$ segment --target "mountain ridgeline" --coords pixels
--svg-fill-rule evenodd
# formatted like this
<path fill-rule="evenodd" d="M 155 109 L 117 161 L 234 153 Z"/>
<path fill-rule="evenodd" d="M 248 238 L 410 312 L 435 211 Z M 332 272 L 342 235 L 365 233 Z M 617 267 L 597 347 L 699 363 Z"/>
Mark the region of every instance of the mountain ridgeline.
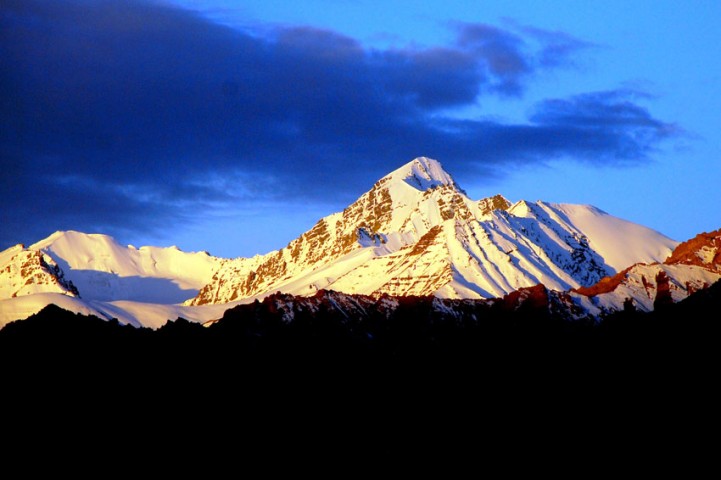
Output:
<path fill-rule="evenodd" d="M 426 298 L 430 309 L 443 310 L 456 319 L 465 319 L 469 305 L 482 309 L 514 297 L 545 298 L 546 308 L 562 320 L 595 321 L 630 308 L 651 312 L 659 304 L 676 303 L 721 279 L 721 231 L 705 233 L 681 244 L 651 229 L 620 219 L 593 206 L 523 201 L 511 202 L 500 194 L 473 201 L 437 161 L 421 156 L 383 177 L 347 208 L 319 220 L 314 227 L 279 250 L 249 258 L 221 259 L 204 252 L 184 252 L 175 247 L 164 248 L 123 246 L 107 235 L 60 231 L 30 246 L 17 245 L 0 253 L 0 325 L 30 316 L 51 303 L 67 310 L 136 326 L 156 328 L 177 317 L 200 323 L 218 321 L 229 308 L 259 301 L 284 299 L 280 310 L 297 313 L 295 308 L 314 310 L 313 298 L 327 298 L 341 305 L 360 305 L 362 309 L 341 310 L 351 318 L 366 309 L 377 310 L 413 298 Z"/>

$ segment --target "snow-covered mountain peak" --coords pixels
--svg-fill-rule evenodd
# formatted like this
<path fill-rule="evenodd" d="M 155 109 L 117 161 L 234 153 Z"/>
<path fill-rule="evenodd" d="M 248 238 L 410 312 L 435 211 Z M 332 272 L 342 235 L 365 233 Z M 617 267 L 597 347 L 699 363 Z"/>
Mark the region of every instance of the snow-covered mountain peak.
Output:
<path fill-rule="evenodd" d="M 380 179 L 370 189 L 344 210 L 321 219 L 314 227 L 275 253 L 253 259 L 237 259 L 223 264 L 206 286 L 188 304 L 199 305 L 237 301 L 276 292 L 310 295 L 321 289 L 370 295 L 432 295 L 451 298 L 487 298 L 503 296 L 514 290 L 543 283 L 548 288 L 562 290 L 589 285 L 636 262 L 663 261 L 677 243 L 655 231 L 612 216 L 592 206 L 520 201 L 513 205 L 501 194 L 474 201 L 466 195 L 437 161 L 420 156 Z"/>
<path fill-rule="evenodd" d="M 425 191 L 440 186 L 452 186 L 460 191 L 460 189 L 451 176 L 445 171 L 440 163 L 436 160 L 425 157 L 418 157 L 385 176 L 380 182 L 389 181 L 392 183 L 402 182 L 420 191 Z"/>
<path fill-rule="evenodd" d="M 167 303 L 179 303 L 191 297 L 203 286 L 209 282 L 222 259 L 210 256 L 207 252 L 183 252 L 177 247 L 123 246 L 110 236 L 102 234 L 89 234 L 71 230 L 57 232 L 29 247 L 29 251 L 38 252 L 52 260 L 77 287 L 83 298 L 102 301 L 127 300 Z"/>

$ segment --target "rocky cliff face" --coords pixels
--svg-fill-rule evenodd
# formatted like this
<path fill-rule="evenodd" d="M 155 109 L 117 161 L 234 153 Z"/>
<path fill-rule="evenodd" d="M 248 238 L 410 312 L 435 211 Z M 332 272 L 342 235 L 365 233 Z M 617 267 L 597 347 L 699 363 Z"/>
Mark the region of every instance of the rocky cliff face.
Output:
<path fill-rule="evenodd" d="M 482 215 L 486 215 L 490 213 L 495 210 L 508 210 L 511 206 L 511 204 L 506 198 L 499 194 L 486 198 L 478 201 L 478 207 Z"/>
<path fill-rule="evenodd" d="M 38 250 L 27 249 L 22 245 L 18 245 L 0 253 L 0 298 L 12 298 L 20 296 L 46 292 L 59 293 L 72 296 L 79 296 L 79 292 L 72 281 L 66 279 L 63 271 L 51 257 Z"/>
<path fill-rule="evenodd" d="M 708 233 L 702 233 L 693 238 L 678 245 L 664 263 L 670 265 L 694 265 L 721 273 L 720 269 L 721 265 L 721 229 Z"/>

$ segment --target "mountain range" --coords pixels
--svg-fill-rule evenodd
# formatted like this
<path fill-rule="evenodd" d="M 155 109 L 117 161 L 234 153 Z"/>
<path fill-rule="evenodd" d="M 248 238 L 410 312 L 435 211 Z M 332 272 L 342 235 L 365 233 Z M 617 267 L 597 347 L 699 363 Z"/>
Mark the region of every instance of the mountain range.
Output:
<path fill-rule="evenodd" d="M 204 252 L 185 253 L 176 248 L 122 246 L 109 236 L 68 231 L 58 232 L 30 246 L 17 245 L 0 253 L 0 324 L 30 316 L 52 302 L 68 310 L 140 326 L 158 327 L 177 316 L 201 323 L 217 319 L 232 305 L 250 303 L 281 292 L 286 296 L 272 298 L 312 298 L 332 290 L 362 308 L 383 298 L 432 297 L 440 299 L 489 301 L 542 292 L 570 318 L 599 318 L 632 305 L 647 312 L 660 302 L 676 302 L 721 279 L 721 231 L 705 233 L 681 244 L 651 229 L 613 216 L 593 206 L 524 201 L 510 202 L 500 194 L 473 201 L 437 161 L 420 156 L 385 176 L 344 210 L 322 218 L 311 228 L 280 250 L 249 258 L 221 259 Z M 451 308 L 458 303 L 440 302 L 437 308 Z"/>

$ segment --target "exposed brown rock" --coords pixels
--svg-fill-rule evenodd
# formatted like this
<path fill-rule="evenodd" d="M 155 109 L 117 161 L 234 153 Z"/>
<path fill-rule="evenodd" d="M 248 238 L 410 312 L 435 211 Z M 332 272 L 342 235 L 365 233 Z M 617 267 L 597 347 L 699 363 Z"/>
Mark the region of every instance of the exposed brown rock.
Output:
<path fill-rule="evenodd" d="M 41 251 L 37 250 L 22 250 L 11 258 L 7 266 L 2 270 L 2 274 L 12 278 L 17 275 L 17 280 L 21 283 L 14 283 L 13 288 L 17 289 L 9 295 L 14 298 L 25 293 L 22 293 L 23 288 L 32 285 L 47 286 L 52 287 L 47 291 L 61 291 L 69 295 L 75 296 L 79 296 L 78 290 L 73 283 L 64 277 L 64 273 L 58 265 Z"/>
<path fill-rule="evenodd" d="M 411 251 L 410 250 L 410 255 L 419 255 L 426 251 L 429 246 L 433 245 L 436 239 L 443 229 L 441 225 L 438 225 L 431 228 L 427 233 L 423 235 L 413 247 Z"/>
<path fill-rule="evenodd" d="M 532 287 L 521 288 L 510 293 L 502 298 L 501 304 L 503 309 L 508 310 L 516 310 L 522 307 L 534 309 L 547 309 L 549 305 L 548 289 L 542 284 L 538 284 Z"/>
<path fill-rule="evenodd" d="M 715 271 L 721 272 L 721 229 L 707 233 L 705 232 L 697 235 L 693 238 L 682 243 L 677 246 L 669 257 L 665 260 L 664 264 L 676 264 L 695 265 Z"/>
<path fill-rule="evenodd" d="M 631 266 L 610 277 L 609 276 L 603 277 L 600 281 L 593 285 L 586 287 L 581 287 L 571 290 L 585 296 L 590 297 L 614 291 L 624 280 L 626 278 L 626 274 L 630 271 L 633 266 Z"/>
<path fill-rule="evenodd" d="M 497 193 L 497 195 L 483 199 L 478 202 L 479 207 L 481 211 L 481 214 L 485 215 L 495 210 L 506 210 L 511 207 L 511 203 L 501 195 Z"/>

